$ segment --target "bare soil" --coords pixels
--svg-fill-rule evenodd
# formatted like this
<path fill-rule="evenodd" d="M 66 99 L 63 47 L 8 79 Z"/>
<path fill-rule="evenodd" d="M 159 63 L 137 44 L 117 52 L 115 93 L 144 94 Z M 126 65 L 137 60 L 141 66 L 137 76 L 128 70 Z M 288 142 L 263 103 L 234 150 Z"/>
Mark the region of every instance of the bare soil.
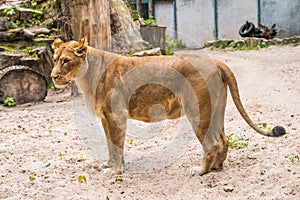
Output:
<path fill-rule="evenodd" d="M 243 148 L 230 148 L 228 156 L 223 171 L 210 173 L 203 176 L 190 177 L 190 170 L 193 166 L 201 164 L 201 159 L 203 154 L 201 146 L 192 132 L 190 126 L 185 119 L 166 121 L 149 125 L 141 122 L 129 121 L 125 156 L 126 163 L 125 172 L 121 178 L 105 174 L 97 168 L 98 164 L 106 161 L 107 152 L 103 132 L 100 123 L 86 111 L 83 104 L 82 97 L 71 98 L 68 91 L 50 91 L 45 102 L 27 104 L 10 108 L 0 106 L 0 199 L 104 199 L 108 196 L 110 200 L 127 199 L 175 199 L 194 200 L 205 199 L 262 199 L 283 200 L 300 199 L 300 57 L 300 46 L 276 46 L 265 49 L 248 51 L 212 51 L 208 49 L 184 51 L 190 53 L 199 53 L 218 58 L 228 64 L 236 75 L 239 85 L 242 102 L 252 119 L 261 127 L 263 122 L 269 127 L 280 125 L 285 126 L 288 135 L 278 138 L 270 138 L 261 136 L 249 127 L 240 116 L 229 96 L 226 112 L 225 129 L 227 135 L 233 133 L 233 138 L 243 138 L 248 146 Z M 78 176 L 86 177 L 86 181 L 78 182 Z"/>

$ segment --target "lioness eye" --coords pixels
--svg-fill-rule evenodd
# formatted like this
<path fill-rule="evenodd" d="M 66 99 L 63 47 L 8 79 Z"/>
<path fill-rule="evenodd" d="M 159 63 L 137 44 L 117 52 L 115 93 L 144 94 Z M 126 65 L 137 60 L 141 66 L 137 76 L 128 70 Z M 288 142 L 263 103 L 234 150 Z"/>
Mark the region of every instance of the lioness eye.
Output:
<path fill-rule="evenodd" d="M 65 64 L 69 62 L 71 60 L 69 59 L 64 59 L 63 64 Z"/>

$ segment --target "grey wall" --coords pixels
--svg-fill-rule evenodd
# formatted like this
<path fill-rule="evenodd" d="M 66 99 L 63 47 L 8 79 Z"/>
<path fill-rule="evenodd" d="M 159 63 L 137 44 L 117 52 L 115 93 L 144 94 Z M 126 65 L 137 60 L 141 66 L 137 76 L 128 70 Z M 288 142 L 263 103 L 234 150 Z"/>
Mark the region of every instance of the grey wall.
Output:
<path fill-rule="evenodd" d="M 257 7 L 256 0 L 219 0 L 218 3 L 218 26 L 219 38 L 222 39 L 236 39 L 240 38 L 239 33 L 238 33 L 240 28 L 245 22 L 247 20 L 255 23 L 256 25 L 257 19 Z"/>
<path fill-rule="evenodd" d="M 214 39 L 214 35 L 213 33 L 214 29 L 213 4 L 211 0 L 177 0 L 177 30 L 178 38 L 182 39 L 187 46 L 201 46 L 205 41 Z M 167 26 L 167 35 L 173 36 L 174 25 L 173 10 L 173 2 L 163 2 L 165 3 L 155 2 L 155 18 L 158 24 Z"/>
<path fill-rule="evenodd" d="M 215 40 L 214 13 L 214 0 L 176 0 L 177 4 L 177 23 L 178 37 L 183 40 L 186 45 L 190 47 L 195 46 L 202 46 L 206 40 Z M 258 7 L 257 0 L 217 0 L 218 6 L 217 20 L 218 22 L 218 39 L 236 39 L 241 38 L 238 33 L 240 27 L 248 20 L 254 22 L 257 26 L 258 16 Z M 300 0 L 261 0 L 261 22 L 265 25 L 270 26 L 274 23 L 277 23 L 278 37 L 284 37 L 300 35 Z M 158 23 L 159 24 L 167 26 L 167 35 L 173 35 L 174 24 L 173 1 L 166 1 L 164 2 L 155 2 L 155 18 Z"/>
<path fill-rule="evenodd" d="M 276 26 L 278 30 L 278 37 L 285 37 L 297 35 L 300 35 L 300 0 L 282 0 L 284 1 L 276 0 L 262 0 L 261 3 L 261 19 L 262 23 L 268 26 L 272 26 L 272 24 L 276 23 Z"/>
<path fill-rule="evenodd" d="M 205 41 L 213 39 L 214 21 L 213 6 L 212 1 L 204 0 L 181 0 L 177 2 L 177 20 L 178 36 L 183 39 L 187 46 L 197 46 L 201 45 Z"/>

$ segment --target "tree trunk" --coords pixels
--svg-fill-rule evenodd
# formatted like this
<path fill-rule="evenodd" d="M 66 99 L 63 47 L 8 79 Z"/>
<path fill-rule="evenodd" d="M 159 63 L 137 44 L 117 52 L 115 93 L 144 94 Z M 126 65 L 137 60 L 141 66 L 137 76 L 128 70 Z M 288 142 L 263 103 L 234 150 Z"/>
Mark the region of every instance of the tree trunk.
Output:
<path fill-rule="evenodd" d="M 131 50 L 137 51 L 145 49 L 149 47 L 148 42 L 144 41 L 141 36 L 137 26 L 133 21 L 129 9 L 123 0 L 75 0 L 71 1 L 67 0 L 57 1 L 58 6 L 57 11 L 61 14 L 60 27 L 59 27 L 64 40 L 78 40 L 82 37 L 87 35 L 88 39 L 89 45 L 99 49 L 108 50 L 121 53 L 130 51 Z"/>
<path fill-rule="evenodd" d="M 129 10 L 127 6 L 124 2 L 123 0 L 109 0 L 110 2 L 110 12 L 112 39 L 111 38 L 112 44 L 112 51 L 122 53 L 134 50 L 134 51 L 138 51 L 143 50 L 149 47 L 149 43 L 143 40 L 139 31 L 138 30 L 137 24 L 134 23 Z"/>
<path fill-rule="evenodd" d="M 99 49 L 110 50 L 110 39 L 111 33 L 110 24 L 109 5 L 108 0 L 75 0 L 71 1 L 67 0 L 60 0 L 62 1 L 57 1 L 59 9 L 62 15 L 62 20 L 60 24 L 60 29 L 64 40 L 78 40 L 82 37 L 87 36 L 88 38 L 89 45 Z"/>

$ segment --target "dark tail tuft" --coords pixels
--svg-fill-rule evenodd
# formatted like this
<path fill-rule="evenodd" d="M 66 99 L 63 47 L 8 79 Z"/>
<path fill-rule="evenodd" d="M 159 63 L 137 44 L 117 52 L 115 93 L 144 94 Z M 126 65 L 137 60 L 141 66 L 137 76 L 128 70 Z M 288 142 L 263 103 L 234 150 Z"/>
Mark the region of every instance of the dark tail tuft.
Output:
<path fill-rule="evenodd" d="M 277 126 L 275 127 L 274 127 L 270 133 L 270 136 L 277 137 L 282 136 L 286 134 L 285 128 L 281 126 Z"/>

